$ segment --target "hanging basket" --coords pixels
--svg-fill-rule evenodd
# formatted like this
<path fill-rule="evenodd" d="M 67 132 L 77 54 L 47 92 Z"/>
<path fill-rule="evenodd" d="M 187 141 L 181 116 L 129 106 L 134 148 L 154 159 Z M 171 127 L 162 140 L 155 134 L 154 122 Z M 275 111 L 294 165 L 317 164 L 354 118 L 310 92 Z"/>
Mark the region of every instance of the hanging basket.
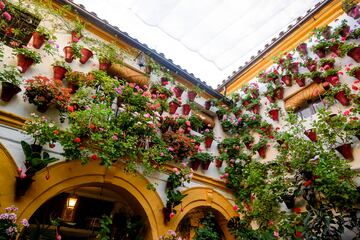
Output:
<path fill-rule="evenodd" d="M 348 97 L 346 96 L 345 91 L 338 91 L 340 92 L 336 93 L 334 97 L 336 97 L 334 98 L 340 102 L 340 104 L 342 104 L 344 106 L 348 106 L 350 105 L 350 101 Z"/>
<path fill-rule="evenodd" d="M 80 51 L 82 56 L 81 55 L 80 62 L 81 64 L 85 64 L 93 55 L 92 51 L 90 51 L 90 50 L 86 48 L 82 48 Z"/>
<path fill-rule="evenodd" d="M 190 104 L 184 104 L 182 107 L 182 111 L 184 115 L 188 115 L 190 113 L 191 109 Z"/>
<path fill-rule="evenodd" d="M 31 58 L 27 57 L 26 56 L 22 54 L 18 54 L 17 57 L 18 63 L 17 61 L 17 66 L 20 67 L 21 67 L 21 73 L 25 73 L 28 69 L 34 62 L 35 61 Z"/>
<path fill-rule="evenodd" d="M 37 49 L 40 49 L 43 44 L 44 44 L 45 40 L 45 36 L 44 36 L 37 32 L 35 32 L 32 34 L 33 40 L 33 47 Z"/>
<path fill-rule="evenodd" d="M 188 100 L 192 102 L 194 101 L 197 95 L 198 94 L 194 91 L 188 91 Z"/>
<path fill-rule="evenodd" d="M 67 69 L 63 67 L 59 66 L 53 66 L 53 76 L 54 80 L 60 80 L 60 81 L 64 78 L 66 73 L 67 73 Z"/>
<path fill-rule="evenodd" d="M 213 142 L 213 138 L 209 137 L 205 137 L 205 141 L 204 139 L 205 144 L 205 148 L 208 148 L 206 149 L 211 148 L 212 142 Z"/>
<path fill-rule="evenodd" d="M 194 159 L 191 163 L 191 167 L 194 171 L 198 170 L 199 167 L 201 163 L 201 161 L 197 159 L 195 161 Z"/>
<path fill-rule="evenodd" d="M 279 121 L 279 109 L 272 109 L 267 113 L 269 113 L 272 119 L 272 120 L 277 121 Z"/>

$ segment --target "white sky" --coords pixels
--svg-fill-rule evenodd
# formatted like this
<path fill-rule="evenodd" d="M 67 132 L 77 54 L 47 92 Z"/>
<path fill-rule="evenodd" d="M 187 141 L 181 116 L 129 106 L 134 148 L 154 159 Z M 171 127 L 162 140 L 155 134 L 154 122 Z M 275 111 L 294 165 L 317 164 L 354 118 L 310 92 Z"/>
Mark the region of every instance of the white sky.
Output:
<path fill-rule="evenodd" d="M 85 6 L 88 11 L 94 12 L 101 18 L 106 20 L 139 41 L 146 44 L 160 53 L 164 53 L 166 57 L 170 59 L 214 88 L 247 61 L 275 37 L 290 24 L 295 22 L 299 16 L 304 16 L 309 9 L 322 0 L 101 0 L 74 0 L 74 2 Z"/>

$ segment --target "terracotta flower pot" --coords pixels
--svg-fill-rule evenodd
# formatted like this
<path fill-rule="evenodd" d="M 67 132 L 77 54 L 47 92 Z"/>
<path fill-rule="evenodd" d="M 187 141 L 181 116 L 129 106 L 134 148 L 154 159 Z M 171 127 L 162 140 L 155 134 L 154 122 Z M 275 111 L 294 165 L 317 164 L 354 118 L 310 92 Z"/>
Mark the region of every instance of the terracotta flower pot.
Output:
<path fill-rule="evenodd" d="M 275 98 L 270 96 L 271 95 L 266 95 L 266 97 L 270 103 L 274 103 L 276 99 Z"/>
<path fill-rule="evenodd" d="M 360 14 L 359 7 L 356 5 L 348 11 L 347 14 L 351 17 L 355 19 L 358 19 L 360 16 Z"/>
<path fill-rule="evenodd" d="M 294 74 L 298 74 L 299 72 L 299 67 L 298 63 L 293 63 L 289 66 L 289 70 Z"/>
<path fill-rule="evenodd" d="M 260 108 L 260 104 L 257 104 L 253 106 L 252 109 L 251 109 L 254 114 L 259 114 Z"/>
<path fill-rule="evenodd" d="M 71 63 L 72 62 L 74 58 L 74 54 L 73 50 L 71 46 L 67 46 L 63 49 L 65 56 L 65 61 L 69 63 Z"/>
<path fill-rule="evenodd" d="M 212 103 L 209 99 L 208 101 L 205 101 L 205 106 L 204 106 L 206 110 L 209 110 L 211 107 Z M 360 71 L 359 72 L 360 74 Z"/>
<path fill-rule="evenodd" d="M 291 75 L 285 75 L 281 77 L 282 82 L 284 82 L 286 86 L 290 86 L 288 87 L 292 86 L 292 79 Z"/>
<path fill-rule="evenodd" d="M 212 142 L 213 142 L 213 138 L 209 137 L 205 137 L 204 144 L 205 142 L 205 148 L 211 148 Z"/>
<path fill-rule="evenodd" d="M 67 74 L 67 69 L 63 67 L 59 66 L 53 66 L 53 74 L 54 80 L 62 80 L 65 76 L 66 72 Z"/>
<path fill-rule="evenodd" d="M 22 54 L 18 54 L 17 57 L 18 63 L 17 61 L 17 66 L 20 67 L 21 67 L 21 73 L 25 73 L 28 69 L 34 62 L 35 61 L 31 58 L 27 57 L 26 56 Z"/>
<path fill-rule="evenodd" d="M 221 168 L 223 163 L 223 161 L 216 159 L 215 163 L 217 168 Z"/>
<path fill-rule="evenodd" d="M 45 36 L 44 36 L 37 32 L 35 32 L 32 34 L 33 40 L 33 47 L 37 49 L 41 48 L 41 47 L 45 41 Z"/>
<path fill-rule="evenodd" d="M 269 111 L 270 117 L 271 115 L 272 120 L 277 121 L 279 121 L 279 109 L 273 109 Z"/>
<path fill-rule="evenodd" d="M 296 79 L 295 77 L 295 80 L 299 87 L 301 87 L 305 86 L 305 80 L 306 79 L 297 77 Z"/>
<path fill-rule="evenodd" d="M 250 142 L 248 143 L 244 143 L 247 149 L 250 150 L 251 150 L 252 146 L 252 143 Z"/>
<path fill-rule="evenodd" d="M 307 51 L 307 44 L 305 43 L 301 43 L 297 46 L 296 50 L 300 53 L 305 56 L 307 56 L 308 52 Z"/>
<path fill-rule="evenodd" d="M 191 108 L 189 104 L 184 104 L 182 110 L 182 111 L 184 115 L 188 115 L 190 112 Z"/>
<path fill-rule="evenodd" d="M 71 34 L 71 41 L 76 43 L 80 41 L 79 40 L 83 37 L 82 34 L 77 34 L 77 32 L 76 31 L 72 31 Z"/>
<path fill-rule="evenodd" d="M 336 149 L 345 159 L 353 161 L 354 159 L 352 151 L 351 143 L 346 143 L 348 144 L 344 144 L 340 146 L 336 147 Z"/>
<path fill-rule="evenodd" d="M 354 47 L 354 48 L 350 50 L 347 54 L 347 55 L 353 59 L 358 63 L 360 63 L 360 47 Z"/>
<path fill-rule="evenodd" d="M 180 98 L 184 90 L 180 88 L 176 87 L 174 87 L 174 92 L 176 97 L 179 98 Z"/>
<path fill-rule="evenodd" d="M 111 66 L 111 62 L 109 60 L 105 59 L 99 59 L 99 70 L 107 71 L 110 67 Z"/>
<path fill-rule="evenodd" d="M 46 104 L 42 104 L 37 106 L 37 111 L 41 113 L 45 113 L 47 110 L 49 106 Z"/>
<path fill-rule="evenodd" d="M 204 170 L 208 170 L 209 167 L 211 162 L 209 161 L 205 162 L 201 162 L 202 169 Z"/>
<path fill-rule="evenodd" d="M 93 55 L 92 51 L 90 51 L 90 50 L 86 48 L 82 48 L 80 51 L 82 55 L 80 59 L 80 63 L 85 64 Z"/>
<path fill-rule="evenodd" d="M 279 88 L 275 91 L 275 95 L 276 99 L 280 100 L 283 99 L 284 95 L 284 89 L 285 88 L 281 87 Z"/>
<path fill-rule="evenodd" d="M 268 147 L 264 146 L 262 147 L 258 150 L 257 151 L 260 157 L 263 159 L 266 157 L 266 150 L 267 148 Z"/>
<path fill-rule="evenodd" d="M 194 91 L 188 91 L 188 100 L 192 102 L 194 101 L 196 96 L 197 96 L 197 93 Z"/>
<path fill-rule="evenodd" d="M 312 78 L 312 81 L 319 84 L 323 81 L 323 78 L 320 76 L 316 76 Z"/>
<path fill-rule="evenodd" d="M 340 84 L 339 77 L 336 75 L 330 75 L 332 76 L 327 76 L 326 79 L 327 82 L 331 83 L 331 85 L 335 86 Z"/>
<path fill-rule="evenodd" d="M 310 63 L 309 63 L 306 65 L 308 70 L 311 72 L 313 72 L 317 70 L 317 64 L 314 62 Z"/>
<path fill-rule="evenodd" d="M 200 160 L 195 160 L 191 162 L 191 167 L 194 171 L 198 170 L 199 166 L 200 166 L 201 162 Z"/>
<path fill-rule="evenodd" d="M 338 91 L 340 92 L 336 93 L 334 97 L 336 97 L 334 98 L 340 102 L 340 104 L 342 104 L 344 106 L 348 106 L 350 105 L 350 101 L 348 97 L 346 96 L 345 91 Z"/>
<path fill-rule="evenodd" d="M 309 129 L 304 132 L 304 133 L 312 142 L 316 142 L 317 140 L 317 136 L 316 132 L 311 129 Z"/>
<path fill-rule="evenodd" d="M 169 112 L 170 114 L 174 114 L 179 106 L 180 105 L 176 102 L 173 101 L 169 103 Z"/>
<path fill-rule="evenodd" d="M 329 48 L 331 52 L 338 56 L 341 56 L 341 52 L 339 48 L 339 44 L 335 44 L 329 47 Z"/>
<path fill-rule="evenodd" d="M 360 69 L 356 71 L 355 74 L 355 78 L 356 78 L 360 80 Z"/>
<path fill-rule="evenodd" d="M 2 86 L 1 99 L 2 101 L 9 102 L 12 98 L 14 96 L 18 93 L 21 92 L 21 88 L 11 83 L 7 82 L 2 82 Z"/>
<path fill-rule="evenodd" d="M 326 53 L 325 49 L 319 49 L 315 52 L 316 54 L 319 58 L 323 58 L 326 57 Z"/>
<path fill-rule="evenodd" d="M 30 187 L 31 186 L 33 181 L 34 181 L 31 177 L 19 178 L 21 177 L 16 177 L 15 193 L 16 197 L 20 197 L 24 196 L 26 192 Z"/>

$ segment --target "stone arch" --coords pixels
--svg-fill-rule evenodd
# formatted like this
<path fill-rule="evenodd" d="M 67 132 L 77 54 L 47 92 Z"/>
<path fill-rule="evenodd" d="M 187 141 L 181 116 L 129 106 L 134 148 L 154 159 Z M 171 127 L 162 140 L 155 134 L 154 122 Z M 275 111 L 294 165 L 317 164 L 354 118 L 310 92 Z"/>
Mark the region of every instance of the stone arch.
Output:
<path fill-rule="evenodd" d="M 145 213 L 151 229 L 152 239 L 158 239 L 161 234 L 166 231 L 163 221 L 162 209 L 164 205 L 160 197 L 155 191 L 151 191 L 146 188 L 148 184 L 148 180 L 141 176 L 124 172 L 122 163 L 117 163 L 110 168 L 106 168 L 99 165 L 99 162 L 93 161 L 85 165 L 78 161 L 58 162 L 38 172 L 33 178 L 35 181 L 22 198 L 18 199 L 14 199 L 15 193 L 15 178 L 17 175 L 17 168 L 15 163 L 4 147 L 0 143 L 0 178 L 1 182 L 6 184 L 0 193 L 1 206 L 5 206 L 14 204 L 19 208 L 18 219 L 26 218 L 30 218 L 37 209 L 48 200 L 60 193 L 81 186 L 86 186 L 90 184 L 98 185 L 103 184 L 110 186 L 118 187 L 128 192 L 136 199 L 143 209 Z M 51 177 L 46 181 L 47 175 Z"/>
<path fill-rule="evenodd" d="M 181 221 L 191 210 L 202 207 L 208 207 L 214 210 L 220 215 L 223 221 L 219 223 L 225 235 L 226 239 L 234 239 L 228 231 L 226 225 L 228 220 L 233 216 L 237 216 L 237 212 L 233 210 L 232 204 L 221 194 L 213 189 L 205 187 L 192 187 L 182 192 L 187 195 L 183 200 L 182 205 L 176 208 L 177 212 L 174 218 L 170 221 L 169 228 L 175 230 L 176 230 Z"/>

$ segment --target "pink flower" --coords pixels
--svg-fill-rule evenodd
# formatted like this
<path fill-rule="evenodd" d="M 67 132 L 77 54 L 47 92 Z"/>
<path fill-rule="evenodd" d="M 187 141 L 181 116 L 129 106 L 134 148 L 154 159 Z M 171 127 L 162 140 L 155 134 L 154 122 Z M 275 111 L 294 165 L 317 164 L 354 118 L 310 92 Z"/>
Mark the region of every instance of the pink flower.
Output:
<path fill-rule="evenodd" d="M 186 121 L 185 124 L 190 127 L 191 126 L 191 122 L 190 121 Z"/>
<path fill-rule="evenodd" d="M 233 208 L 234 211 L 238 211 L 239 209 L 240 208 L 236 205 L 234 205 Z"/>
<path fill-rule="evenodd" d="M 0 10 L 3 10 L 4 9 L 6 5 L 1 1 L 0 2 Z"/>
<path fill-rule="evenodd" d="M 274 237 L 278 238 L 279 236 L 279 232 L 275 231 L 274 230 L 273 236 L 274 234 Z"/>
<path fill-rule="evenodd" d="M 352 85 L 352 89 L 356 91 L 359 89 L 356 85 Z"/>
<path fill-rule="evenodd" d="M 171 147 L 170 147 L 167 149 L 171 152 L 175 150 Z"/>
<path fill-rule="evenodd" d="M 118 136 L 117 135 L 113 135 L 112 138 L 115 142 L 116 141 L 118 140 Z"/>
<path fill-rule="evenodd" d="M 224 177 L 228 177 L 229 175 L 230 174 L 226 173 L 225 172 Z"/>
<path fill-rule="evenodd" d="M 170 219 L 171 219 L 175 216 L 174 212 L 171 212 L 169 215 Z"/>
<path fill-rule="evenodd" d="M 11 16 L 8 12 L 3 12 L 2 16 L 3 15 L 7 21 L 11 21 L 12 17 Z"/>
<path fill-rule="evenodd" d="M 348 116 L 350 114 L 350 110 L 347 110 L 343 112 L 344 117 L 345 116 Z"/>
<path fill-rule="evenodd" d="M 161 151 L 160 156 L 163 157 L 164 155 L 163 151 L 162 153 Z"/>
<path fill-rule="evenodd" d="M 186 162 L 182 162 L 181 166 L 182 164 L 182 167 L 186 167 L 187 165 L 187 163 Z"/>
<path fill-rule="evenodd" d="M 22 218 L 21 223 L 24 227 L 29 227 L 29 224 L 27 219 L 23 219 Z"/>
<path fill-rule="evenodd" d="M 20 179 L 23 179 L 27 177 L 27 175 L 23 172 L 21 172 L 20 175 Z"/>

